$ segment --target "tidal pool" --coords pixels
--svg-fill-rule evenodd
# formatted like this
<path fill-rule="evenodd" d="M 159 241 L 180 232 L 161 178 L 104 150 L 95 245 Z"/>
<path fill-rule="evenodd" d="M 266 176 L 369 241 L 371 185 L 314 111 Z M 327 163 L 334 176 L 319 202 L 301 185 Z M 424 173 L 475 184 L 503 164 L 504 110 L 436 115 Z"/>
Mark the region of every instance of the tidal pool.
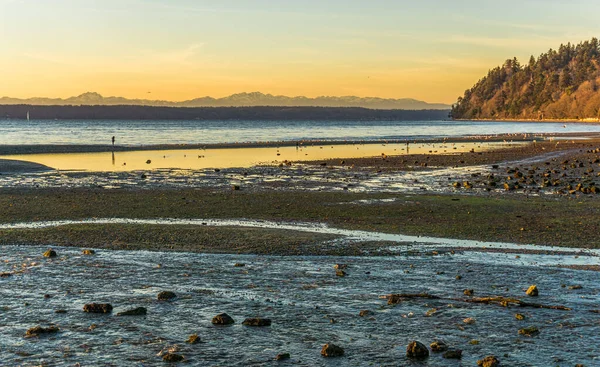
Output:
<path fill-rule="evenodd" d="M 115 172 L 126 172 L 140 170 L 177 169 L 194 170 L 213 168 L 246 168 L 261 164 L 276 165 L 285 161 L 295 162 L 341 158 L 357 158 L 387 155 L 428 154 L 448 154 L 468 152 L 472 149 L 479 151 L 511 148 L 523 143 L 506 143 L 502 142 L 476 143 L 459 143 L 375 144 L 371 143 L 361 144 L 341 144 L 337 145 L 312 143 L 295 147 L 294 146 L 211 149 L 156 150 L 92 153 L 71 153 L 29 154 L 0 156 L 0 159 L 17 160 L 38 163 L 60 171 Z"/>
<path fill-rule="evenodd" d="M 95 256 L 84 256 L 79 248 L 55 248 L 59 257 L 48 259 L 41 255 L 47 249 L 35 246 L 1 246 L 0 271 L 13 274 L 0 279 L 0 365 L 46 366 L 151 366 L 164 364 L 158 354 L 164 349 L 177 349 L 187 360 L 180 365 L 209 366 L 292 365 L 299 366 L 474 366 L 484 355 L 495 354 L 507 366 L 572 366 L 578 363 L 591 366 L 600 364 L 600 314 L 589 312 L 600 307 L 596 272 L 561 269 L 535 263 L 544 255 L 528 255 L 527 262 L 489 254 L 415 255 L 407 252 L 391 257 L 289 257 L 117 251 L 98 250 Z M 570 307 L 570 311 L 477 304 L 464 301 L 463 289 L 473 289 L 475 296 L 504 296 L 525 299 L 524 289 L 536 283 L 541 295 L 530 302 Z M 428 344 L 437 339 L 463 351 L 463 361 L 446 360 L 434 353 L 424 362 L 413 362 L 405 358 L 405 346 L 414 339 Z M 415 293 L 426 292 L 446 299 L 431 300 L 415 299 L 391 307 L 380 296 L 392 293 Z M 86 314 L 82 310 L 83 305 L 91 302 L 110 302 L 115 308 L 111 315 Z M 36 325 L 60 327 L 58 334 L 36 338 L 23 338 L 27 329 Z M 325 342 L 345 347 L 346 357 L 325 360 L 319 352 Z M 246 317 L 265 317 L 273 320 L 271 327 L 255 328 L 240 325 Z M 214 327 L 210 318 L 221 312 L 227 313 L 237 321 L 232 327 Z M 118 317 L 115 313 L 139 306 L 148 308 L 147 316 Z M 179 296 L 171 302 L 158 301 L 156 295 L 163 290 L 172 290 Z M 529 326 L 537 326 L 541 333 L 532 337 L 519 335 L 518 330 Z M 347 277 L 337 277 L 333 267 L 337 263 L 348 264 Z M 193 345 L 185 344 L 187 337 L 196 332 L 203 342 Z M 291 361 L 274 362 L 275 354 L 291 353 Z M 359 312 L 365 309 L 372 310 L 373 316 L 360 317 Z M 475 324 L 464 324 L 464 318 L 475 318 Z M 516 320 L 515 313 L 524 314 L 525 321 Z M 580 285 L 582 289 L 568 289 L 573 285 Z"/>

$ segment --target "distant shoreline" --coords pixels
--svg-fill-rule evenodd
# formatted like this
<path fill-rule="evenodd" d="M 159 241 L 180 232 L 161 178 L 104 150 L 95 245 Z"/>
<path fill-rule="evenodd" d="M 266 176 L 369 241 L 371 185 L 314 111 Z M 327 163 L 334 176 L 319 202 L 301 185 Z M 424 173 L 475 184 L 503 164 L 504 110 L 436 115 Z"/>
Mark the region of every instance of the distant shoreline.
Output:
<path fill-rule="evenodd" d="M 12 119 L 51 120 L 167 120 L 229 121 L 236 120 L 261 121 L 399 121 L 420 121 L 449 120 L 448 114 L 450 110 L 433 110 L 372 109 L 359 107 L 283 107 L 267 106 L 245 107 L 167 107 L 128 105 L 74 105 L 58 106 L 30 105 L 22 104 L 20 105 L 0 105 L 0 118 Z"/>
<path fill-rule="evenodd" d="M 499 119 L 451 119 L 454 121 L 477 121 L 492 122 L 496 121 L 501 122 L 518 122 L 541 123 L 547 123 L 545 122 L 552 123 L 595 123 L 600 124 L 600 118 L 573 119 L 541 119 L 543 120 L 537 119 L 510 119 L 503 118 Z"/>

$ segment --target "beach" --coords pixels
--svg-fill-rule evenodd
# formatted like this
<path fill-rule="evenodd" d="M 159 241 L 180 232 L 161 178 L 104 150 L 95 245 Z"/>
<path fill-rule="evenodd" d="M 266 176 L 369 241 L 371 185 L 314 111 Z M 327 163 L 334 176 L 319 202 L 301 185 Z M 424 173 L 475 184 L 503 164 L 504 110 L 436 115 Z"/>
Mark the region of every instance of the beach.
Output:
<path fill-rule="evenodd" d="M 98 362 L 108 353 L 112 364 L 155 365 L 171 354 L 183 356 L 188 364 L 271 365 L 278 354 L 291 353 L 290 362 L 299 365 L 328 365 L 318 352 L 325 343 L 334 343 L 346 349 L 342 365 L 416 363 L 405 357 L 404 347 L 415 339 L 427 344 L 441 340 L 452 350 L 462 350 L 462 362 L 433 352 L 427 363 L 431 366 L 473 365 L 485 355 L 494 354 L 513 367 L 555 363 L 553 351 L 561 350 L 561 359 L 571 364 L 583 362 L 592 365 L 599 357 L 589 342 L 597 332 L 598 289 L 592 279 L 600 267 L 598 176 L 600 139 L 584 134 L 544 136 L 510 135 L 420 141 L 402 142 L 312 142 L 296 148 L 296 143 L 197 146 L 130 148 L 126 166 L 111 165 L 109 147 L 3 147 L 0 165 L 0 246 L 3 250 L 2 279 L 19 293 L 5 306 L 2 321 L 7 333 L 3 339 L 11 362 L 31 366 L 40 358 L 52 364 Z M 202 155 L 225 151 L 246 155 L 263 148 L 268 161 L 246 167 L 152 168 L 145 156 L 181 159 L 197 150 Z M 81 164 L 87 153 L 109 163 L 106 170 L 54 168 L 52 162 Z M 39 336 L 39 343 L 20 344 L 25 330 L 38 324 L 57 328 L 51 336 Z M 92 316 L 81 309 L 89 302 L 110 303 L 116 311 Z M 272 319 L 272 326 L 254 328 L 240 324 L 244 317 Z M 233 326 L 213 326 L 210 318 L 225 311 L 235 319 Z M 395 338 L 390 325 L 414 330 L 402 338 Z M 116 316 L 142 306 L 146 316 Z M 167 290 L 176 294 L 170 301 L 157 300 L 157 293 Z M 46 349 L 58 338 L 69 346 L 62 350 Z M 524 292 L 535 283 L 541 296 L 533 298 Z M 194 333 L 202 340 L 197 346 L 184 341 Z M 223 352 L 223 343 L 234 343 L 240 350 Z M 43 253 L 52 248 L 58 255 L 47 259 Z M 295 161 L 284 159 L 290 153 L 302 158 Z M 42 157 L 47 164 L 27 162 Z M 130 159 L 139 159 L 139 170 Z"/>

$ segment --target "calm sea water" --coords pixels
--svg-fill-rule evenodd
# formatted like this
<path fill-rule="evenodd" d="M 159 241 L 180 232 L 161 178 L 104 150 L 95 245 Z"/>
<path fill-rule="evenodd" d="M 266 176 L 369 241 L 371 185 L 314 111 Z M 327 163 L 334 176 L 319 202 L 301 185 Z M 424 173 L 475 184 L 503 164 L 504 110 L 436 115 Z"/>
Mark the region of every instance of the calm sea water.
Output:
<path fill-rule="evenodd" d="M 513 133 L 555 133 L 600 132 L 600 124 L 580 123 L 546 123 L 443 121 L 192 121 L 180 121 L 84 120 L 80 121 L 62 120 L 53 121 L 49 120 L 0 120 L 0 144 L 110 144 L 113 135 L 119 145 L 194 144 L 278 141 L 310 140 L 362 140 L 448 137 Z"/>

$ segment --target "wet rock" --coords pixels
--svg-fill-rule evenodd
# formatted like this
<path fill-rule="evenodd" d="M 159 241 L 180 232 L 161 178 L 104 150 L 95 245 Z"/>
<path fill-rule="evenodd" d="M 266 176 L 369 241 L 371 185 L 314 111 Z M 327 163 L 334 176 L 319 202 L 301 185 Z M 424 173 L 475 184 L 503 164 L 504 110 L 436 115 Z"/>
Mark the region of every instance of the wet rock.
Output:
<path fill-rule="evenodd" d="M 519 313 L 515 314 L 515 318 L 518 320 L 525 320 L 525 316 L 522 314 L 517 314 Z"/>
<path fill-rule="evenodd" d="M 467 318 L 462 321 L 466 324 L 467 324 L 471 325 L 476 323 L 475 319 L 471 318 Z"/>
<path fill-rule="evenodd" d="M 229 315 L 225 313 L 221 313 L 221 314 L 215 316 L 212 320 L 212 324 L 219 325 L 230 325 L 236 322 Z"/>
<path fill-rule="evenodd" d="M 472 289 L 465 289 L 463 293 L 465 294 L 463 295 L 472 296 L 473 296 L 474 292 L 474 290 Z"/>
<path fill-rule="evenodd" d="M 529 336 L 533 336 L 539 334 L 539 330 L 538 328 L 534 326 L 529 326 L 531 327 L 524 328 L 519 330 L 518 332 L 520 335 Z"/>
<path fill-rule="evenodd" d="M 536 297 L 540 294 L 539 293 L 538 289 L 536 285 L 531 285 L 526 292 L 527 295 L 532 297 Z"/>
<path fill-rule="evenodd" d="M 56 314 L 66 314 L 67 312 L 67 311 L 62 309 L 59 309 L 54 311 Z"/>
<path fill-rule="evenodd" d="M 57 257 L 57 255 L 56 251 L 50 249 L 45 252 L 44 252 L 43 256 L 48 258 L 52 258 Z"/>
<path fill-rule="evenodd" d="M 191 344 L 198 344 L 196 343 L 200 342 L 200 337 L 196 334 L 191 334 L 186 341 L 186 343 Z"/>
<path fill-rule="evenodd" d="M 362 310 L 359 313 L 359 315 L 360 317 L 364 317 L 373 315 L 373 312 L 369 310 Z"/>
<path fill-rule="evenodd" d="M 235 262 L 234 267 L 244 267 L 247 266 L 243 263 L 236 263 Z"/>
<path fill-rule="evenodd" d="M 269 326 L 271 325 L 271 321 L 270 319 L 262 318 L 248 318 L 244 320 L 242 324 L 246 326 L 260 327 Z"/>
<path fill-rule="evenodd" d="M 147 309 L 143 307 L 140 307 L 133 309 L 117 313 L 117 316 L 142 316 L 147 314 Z"/>
<path fill-rule="evenodd" d="M 185 358 L 181 355 L 173 353 L 166 353 L 163 357 L 163 361 L 170 363 L 175 363 L 183 361 Z"/>
<path fill-rule="evenodd" d="M 175 293 L 171 291 L 163 291 L 159 293 L 158 294 L 157 296 L 158 300 L 171 300 L 177 297 Z"/>
<path fill-rule="evenodd" d="M 455 279 L 457 280 L 461 280 L 462 278 L 462 276 L 460 275 L 456 275 Z"/>
<path fill-rule="evenodd" d="M 434 341 L 434 342 L 430 344 L 430 349 L 431 347 L 432 352 L 436 353 L 443 352 L 448 350 L 448 348 L 447 344 L 442 341 Z"/>
<path fill-rule="evenodd" d="M 584 288 L 580 285 L 575 285 L 567 287 L 571 290 L 578 290 Z"/>
<path fill-rule="evenodd" d="M 7 278 L 12 276 L 12 273 L 6 272 L 2 272 L 4 273 L 0 273 L 0 278 Z"/>
<path fill-rule="evenodd" d="M 108 313 L 112 312 L 113 307 L 112 305 L 107 303 L 105 304 L 96 303 L 93 303 L 89 304 L 85 304 L 83 308 L 83 311 L 89 313 Z"/>
<path fill-rule="evenodd" d="M 281 361 L 284 360 L 289 360 L 291 357 L 290 353 L 279 353 L 281 354 L 277 354 L 277 357 L 276 355 L 275 360 Z"/>
<path fill-rule="evenodd" d="M 339 270 L 343 270 L 348 268 L 348 265 L 346 264 L 336 264 L 332 267 L 334 267 L 334 269 Z"/>
<path fill-rule="evenodd" d="M 493 356 L 488 356 L 481 360 L 477 360 L 477 365 L 480 367 L 498 367 L 500 366 L 500 362 L 496 357 L 492 355 Z"/>
<path fill-rule="evenodd" d="M 95 251 L 90 249 L 86 249 L 82 251 L 82 254 L 85 255 L 94 255 L 95 253 Z"/>
<path fill-rule="evenodd" d="M 426 346 L 421 343 L 417 341 L 413 341 L 407 346 L 406 355 L 408 358 L 421 360 L 425 359 L 429 357 L 429 351 Z"/>
<path fill-rule="evenodd" d="M 322 356 L 327 357 L 340 357 L 344 355 L 344 349 L 340 347 L 333 344 L 326 344 L 322 347 L 321 354 Z"/>
<path fill-rule="evenodd" d="M 240 189 L 240 185 L 235 185 L 235 184 L 231 186 L 232 190 L 235 191 L 239 191 Z"/>
<path fill-rule="evenodd" d="M 342 270 L 337 270 L 336 272 L 336 276 L 340 277 L 344 277 L 346 276 L 346 272 Z"/>
<path fill-rule="evenodd" d="M 30 337 L 39 337 L 40 335 L 51 334 L 57 333 L 59 331 L 59 327 L 51 326 L 47 328 L 44 328 L 40 326 L 36 326 L 31 328 L 26 331 L 25 337 L 29 338 Z"/>
<path fill-rule="evenodd" d="M 443 358 L 448 359 L 461 359 L 462 357 L 462 350 L 449 350 L 443 354 Z"/>

